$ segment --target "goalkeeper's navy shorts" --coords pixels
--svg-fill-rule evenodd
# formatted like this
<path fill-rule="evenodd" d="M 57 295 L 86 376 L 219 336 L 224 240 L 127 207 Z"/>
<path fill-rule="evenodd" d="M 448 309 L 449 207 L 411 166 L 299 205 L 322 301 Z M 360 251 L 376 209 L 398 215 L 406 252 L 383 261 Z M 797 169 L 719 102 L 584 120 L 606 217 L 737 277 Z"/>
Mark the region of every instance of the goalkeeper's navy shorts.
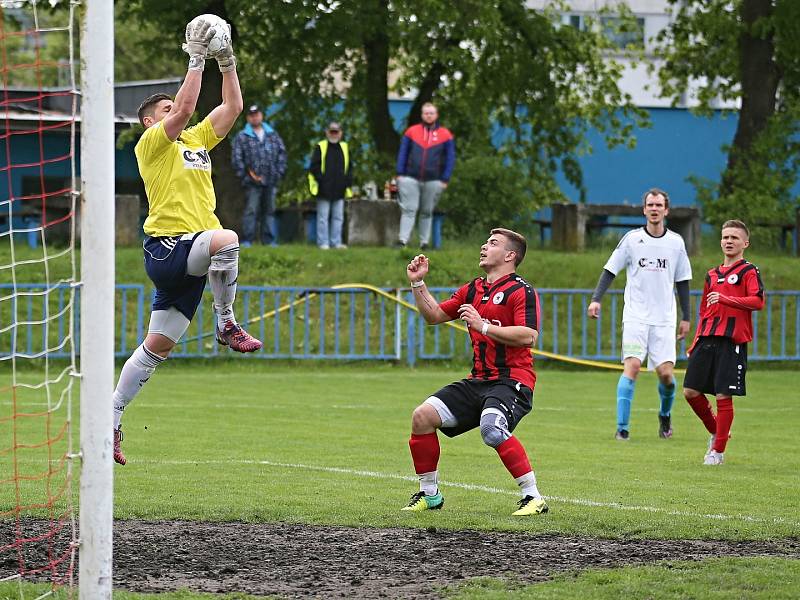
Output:
<path fill-rule="evenodd" d="M 720 394 L 728 396 L 746 396 L 745 378 L 747 369 L 747 343 L 738 344 L 734 343 L 731 338 L 719 336 L 702 336 L 697 342 L 690 355 L 684 379 L 684 388 L 694 389 L 704 394 Z"/>
<path fill-rule="evenodd" d="M 448 408 L 455 418 L 457 424 L 452 427 L 443 427 L 439 430 L 448 437 L 454 437 L 478 427 L 482 411 L 487 408 L 498 408 L 506 417 L 509 431 L 513 431 L 523 417 L 531 411 L 533 400 L 532 389 L 510 378 L 487 380 L 476 378 L 468 378 L 449 384 L 432 395 L 437 398 Z"/>
<path fill-rule="evenodd" d="M 187 274 L 187 263 L 190 250 L 195 239 L 201 233 L 194 233 L 181 236 L 169 237 L 146 237 L 143 246 L 146 273 L 156 287 L 156 291 L 151 310 L 165 310 L 173 306 L 191 321 L 201 300 L 206 283 L 206 276 L 193 276 Z"/>

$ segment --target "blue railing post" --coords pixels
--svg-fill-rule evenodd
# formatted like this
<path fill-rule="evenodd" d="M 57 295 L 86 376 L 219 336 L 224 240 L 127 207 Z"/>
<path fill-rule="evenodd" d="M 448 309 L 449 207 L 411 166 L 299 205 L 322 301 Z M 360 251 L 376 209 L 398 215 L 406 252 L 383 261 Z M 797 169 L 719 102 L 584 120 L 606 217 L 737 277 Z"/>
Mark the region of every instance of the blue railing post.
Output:
<path fill-rule="evenodd" d="M 417 327 L 417 313 L 407 309 L 406 347 L 407 351 L 407 364 L 410 366 L 414 366 L 416 361 Z M 409 301 L 413 301 L 413 298 L 409 298 Z"/>

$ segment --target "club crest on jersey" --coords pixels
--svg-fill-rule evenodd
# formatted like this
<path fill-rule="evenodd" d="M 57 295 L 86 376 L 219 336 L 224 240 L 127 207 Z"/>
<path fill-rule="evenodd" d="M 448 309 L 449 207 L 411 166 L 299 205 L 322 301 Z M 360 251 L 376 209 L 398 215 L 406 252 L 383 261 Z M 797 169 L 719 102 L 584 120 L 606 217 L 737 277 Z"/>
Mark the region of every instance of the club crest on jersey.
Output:
<path fill-rule="evenodd" d="M 187 169 L 211 171 L 211 164 L 210 157 L 207 150 L 203 148 L 198 149 L 200 150 L 194 151 L 185 148 L 182 152 L 182 156 L 184 163 L 184 168 Z"/>
<path fill-rule="evenodd" d="M 737 283 L 738 281 L 738 275 L 736 273 L 729 275 L 727 278 L 727 282 L 732 285 Z"/>
<path fill-rule="evenodd" d="M 504 293 L 502 292 L 497 292 L 492 299 L 492 301 L 495 305 L 499 304 L 503 301 L 504 297 Z"/>

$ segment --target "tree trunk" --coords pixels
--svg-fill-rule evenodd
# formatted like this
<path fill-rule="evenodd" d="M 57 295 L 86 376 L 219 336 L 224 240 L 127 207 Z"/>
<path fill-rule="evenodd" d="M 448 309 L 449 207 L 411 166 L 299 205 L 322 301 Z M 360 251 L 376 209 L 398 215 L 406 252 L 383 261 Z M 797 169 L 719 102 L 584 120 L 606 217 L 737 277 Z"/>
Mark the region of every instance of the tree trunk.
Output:
<path fill-rule="evenodd" d="M 446 72 L 444 65 L 438 61 L 434 61 L 424 78 L 421 84 L 417 95 L 410 109 L 407 120 L 407 125 L 410 126 L 421 122 L 421 109 L 424 104 L 432 101 L 433 95 L 439 87 L 441 83 L 441 78 Z"/>
<path fill-rule="evenodd" d="M 217 200 L 217 214 L 223 226 L 239 232 L 244 208 L 244 192 L 231 164 L 232 150 L 229 136 L 212 150 L 212 179 Z M 214 59 L 210 59 L 206 61 L 201 90 L 197 104 L 197 111 L 201 118 L 205 118 L 221 101 L 222 76 Z M 230 23 L 224 0 L 210 0 L 202 10 L 198 9 L 198 14 L 216 14 Z M 236 31 L 232 29 L 232 40 L 235 51 L 237 38 Z"/>
<path fill-rule="evenodd" d="M 400 137 L 394 127 L 389 109 L 388 94 L 388 75 L 390 48 L 388 30 L 390 26 L 388 0 L 374 0 L 373 10 L 364 13 L 374 15 L 375 23 L 364 27 L 365 33 L 363 42 L 366 62 L 366 87 L 365 92 L 368 122 L 373 141 L 380 157 L 381 166 L 388 170 L 392 169 L 399 147 Z"/>
<path fill-rule="evenodd" d="M 767 126 L 770 118 L 774 114 L 780 77 L 779 69 L 775 61 L 774 34 L 773 27 L 763 34 L 757 33 L 754 27 L 758 20 L 771 18 L 773 11 L 773 0 L 743 0 L 741 14 L 743 23 L 739 39 L 739 57 L 742 94 L 742 103 L 736 132 L 729 155 L 725 173 L 722 178 L 721 195 L 727 195 L 735 190 L 735 168 L 750 159 L 749 155 L 754 143 Z"/>

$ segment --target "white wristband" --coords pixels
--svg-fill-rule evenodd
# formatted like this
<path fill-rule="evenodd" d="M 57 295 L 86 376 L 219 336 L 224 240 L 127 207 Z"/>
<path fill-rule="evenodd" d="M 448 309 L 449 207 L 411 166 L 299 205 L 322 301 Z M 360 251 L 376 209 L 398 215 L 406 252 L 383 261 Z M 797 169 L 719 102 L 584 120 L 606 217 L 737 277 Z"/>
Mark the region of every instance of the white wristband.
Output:
<path fill-rule="evenodd" d="M 481 334 L 486 335 L 487 335 L 489 324 L 490 323 L 484 322 L 481 328 Z"/>
<path fill-rule="evenodd" d="M 411 282 L 410 285 L 411 288 L 419 288 L 426 284 L 423 282 L 425 281 L 421 280 L 416 282 Z"/>

